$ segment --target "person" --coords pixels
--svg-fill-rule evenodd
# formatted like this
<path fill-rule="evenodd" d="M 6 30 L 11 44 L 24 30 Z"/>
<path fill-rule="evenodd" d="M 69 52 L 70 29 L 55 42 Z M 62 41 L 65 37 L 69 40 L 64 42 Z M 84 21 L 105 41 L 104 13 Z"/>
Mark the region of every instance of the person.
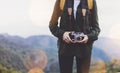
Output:
<path fill-rule="evenodd" d="M 91 58 L 91 54 L 92 48 L 94 41 L 98 39 L 98 34 L 99 36 L 100 30 L 98 21 L 97 8 L 96 2 L 97 1 L 93 0 L 93 7 L 90 11 L 88 8 L 87 4 L 87 0 L 81 0 L 77 1 L 75 0 L 71 0 L 71 3 L 69 0 L 65 0 L 64 7 L 63 5 L 63 10 L 61 9 L 60 4 L 60 0 L 56 0 L 56 1 L 53 12 L 52 16 L 49 23 L 49 28 L 52 34 L 58 38 L 57 47 L 58 45 L 58 54 L 60 69 L 60 73 L 72 73 L 73 71 L 73 62 L 75 57 L 77 69 L 77 73 L 88 73 L 89 71 Z M 77 40 L 79 41 L 75 42 L 70 38 L 70 33 L 74 33 L 72 32 L 83 32 L 85 33 L 81 36 L 84 37 L 82 40 Z M 84 23 L 84 17 L 85 19 L 85 24 Z M 59 19 L 60 17 L 60 21 L 59 23 Z M 85 25 L 85 28 L 83 26 Z M 86 32 L 83 31 L 85 30 Z M 74 11 L 75 10 L 77 11 Z"/>

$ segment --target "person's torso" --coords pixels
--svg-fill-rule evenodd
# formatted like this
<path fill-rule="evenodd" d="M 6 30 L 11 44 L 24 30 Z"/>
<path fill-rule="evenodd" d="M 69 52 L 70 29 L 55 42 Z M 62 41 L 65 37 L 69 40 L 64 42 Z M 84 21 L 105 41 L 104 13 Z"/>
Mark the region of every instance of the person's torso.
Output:
<path fill-rule="evenodd" d="M 83 20 L 82 12 L 81 3 L 77 3 L 78 5 L 77 4 L 75 9 L 74 7 L 75 5 L 74 4 L 76 3 L 73 3 L 72 10 L 73 8 L 71 19 L 71 21 L 68 13 L 68 8 L 67 1 L 66 1 L 63 11 L 63 12 L 61 16 L 60 23 L 60 27 L 62 30 L 69 31 L 83 32 L 83 30 L 86 30 L 88 34 L 90 30 L 89 20 L 87 17 L 85 20 L 86 23 L 84 23 L 84 18 Z M 76 17 L 75 14 L 74 13 L 76 13 Z M 86 13 L 87 15 L 89 14 L 87 13 Z M 84 27 L 85 25 L 85 29 Z M 74 11 L 75 10 L 77 11 Z"/>

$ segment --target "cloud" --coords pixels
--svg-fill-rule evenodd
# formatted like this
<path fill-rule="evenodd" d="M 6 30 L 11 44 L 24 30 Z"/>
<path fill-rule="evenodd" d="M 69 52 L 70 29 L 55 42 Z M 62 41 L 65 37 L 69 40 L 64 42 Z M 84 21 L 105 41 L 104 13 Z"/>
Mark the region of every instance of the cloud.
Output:
<path fill-rule="evenodd" d="M 55 0 L 0 0 L 0 33 L 7 33 L 16 35 L 27 36 L 35 34 L 50 34 L 50 32 L 48 28 L 50 17 L 52 13 Z M 99 20 L 100 26 L 102 30 L 100 35 L 103 36 L 108 36 L 106 35 L 113 26 L 113 24 L 115 24 L 120 23 L 119 19 L 120 15 L 120 8 L 119 10 L 120 4 L 120 0 L 96 0 L 98 5 Z"/>
<path fill-rule="evenodd" d="M 108 34 L 112 27 L 114 27 L 114 25 L 120 23 L 119 18 L 120 20 L 120 16 L 119 12 L 120 14 L 120 9 L 117 7 L 120 7 L 120 3 L 119 5 L 120 1 L 120 0 L 96 0 L 98 5 L 99 20 L 100 26 L 102 30 L 101 31 L 101 36 L 105 36 L 110 37 L 106 34 Z"/>

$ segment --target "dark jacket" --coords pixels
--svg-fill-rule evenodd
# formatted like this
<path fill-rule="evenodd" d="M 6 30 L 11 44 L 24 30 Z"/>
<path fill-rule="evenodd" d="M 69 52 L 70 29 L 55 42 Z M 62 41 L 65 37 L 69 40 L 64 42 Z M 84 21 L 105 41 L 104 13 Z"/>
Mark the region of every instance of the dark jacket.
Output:
<path fill-rule="evenodd" d="M 81 7 L 83 8 L 87 8 L 87 4 L 86 0 L 81 0 Z M 68 0 L 68 8 L 71 8 L 73 5 L 73 1 L 75 0 Z"/>
<path fill-rule="evenodd" d="M 93 1 L 93 9 L 91 10 L 87 9 L 86 17 L 85 18 L 86 24 L 83 23 L 82 9 L 81 4 L 78 6 L 77 12 L 76 16 L 77 14 L 76 20 L 75 20 L 73 15 L 75 14 L 72 14 L 72 24 L 70 25 L 69 21 L 69 17 L 67 9 L 68 9 L 67 0 L 66 0 L 64 8 L 61 14 L 60 10 L 61 12 L 59 5 L 59 0 L 57 0 L 55 5 L 52 17 L 50 21 L 49 27 L 51 32 L 52 32 L 52 34 L 58 38 L 58 45 L 59 51 L 59 55 L 73 55 L 82 57 L 86 57 L 91 55 L 92 45 L 94 41 L 98 39 L 98 37 L 100 30 L 98 22 L 98 18 L 97 11 L 96 1 L 94 0 Z M 64 32 L 69 31 L 83 32 L 83 27 L 85 24 L 86 35 L 87 35 L 89 39 L 88 43 L 84 44 L 68 44 L 62 40 Z M 59 16 L 61 17 L 60 20 L 60 24 L 58 24 L 58 20 Z"/>

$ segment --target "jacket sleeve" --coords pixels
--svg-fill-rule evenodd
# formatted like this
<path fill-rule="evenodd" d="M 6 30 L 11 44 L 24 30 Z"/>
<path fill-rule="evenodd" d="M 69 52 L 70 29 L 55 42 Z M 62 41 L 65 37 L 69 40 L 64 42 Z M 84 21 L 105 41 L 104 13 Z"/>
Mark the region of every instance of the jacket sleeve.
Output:
<path fill-rule="evenodd" d="M 63 31 L 63 30 L 59 28 L 58 24 L 58 20 L 61 15 L 61 11 L 62 12 L 60 8 L 60 0 L 56 0 L 54 7 L 53 13 L 51 17 L 51 19 L 49 23 L 49 28 L 52 34 L 57 37 L 60 38 L 62 38 L 65 31 Z"/>
<path fill-rule="evenodd" d="M 99 36 L 100 30 L 98 20 L 97 7 L 96 2 L 97 1 L 93 0 L 93 9 L 91 11 L 91 24 L 92 28 L 90 33 L 88 34 L 87 34 L 90 41 L 94 41 L 98 39 L 98 34 Z"/>

